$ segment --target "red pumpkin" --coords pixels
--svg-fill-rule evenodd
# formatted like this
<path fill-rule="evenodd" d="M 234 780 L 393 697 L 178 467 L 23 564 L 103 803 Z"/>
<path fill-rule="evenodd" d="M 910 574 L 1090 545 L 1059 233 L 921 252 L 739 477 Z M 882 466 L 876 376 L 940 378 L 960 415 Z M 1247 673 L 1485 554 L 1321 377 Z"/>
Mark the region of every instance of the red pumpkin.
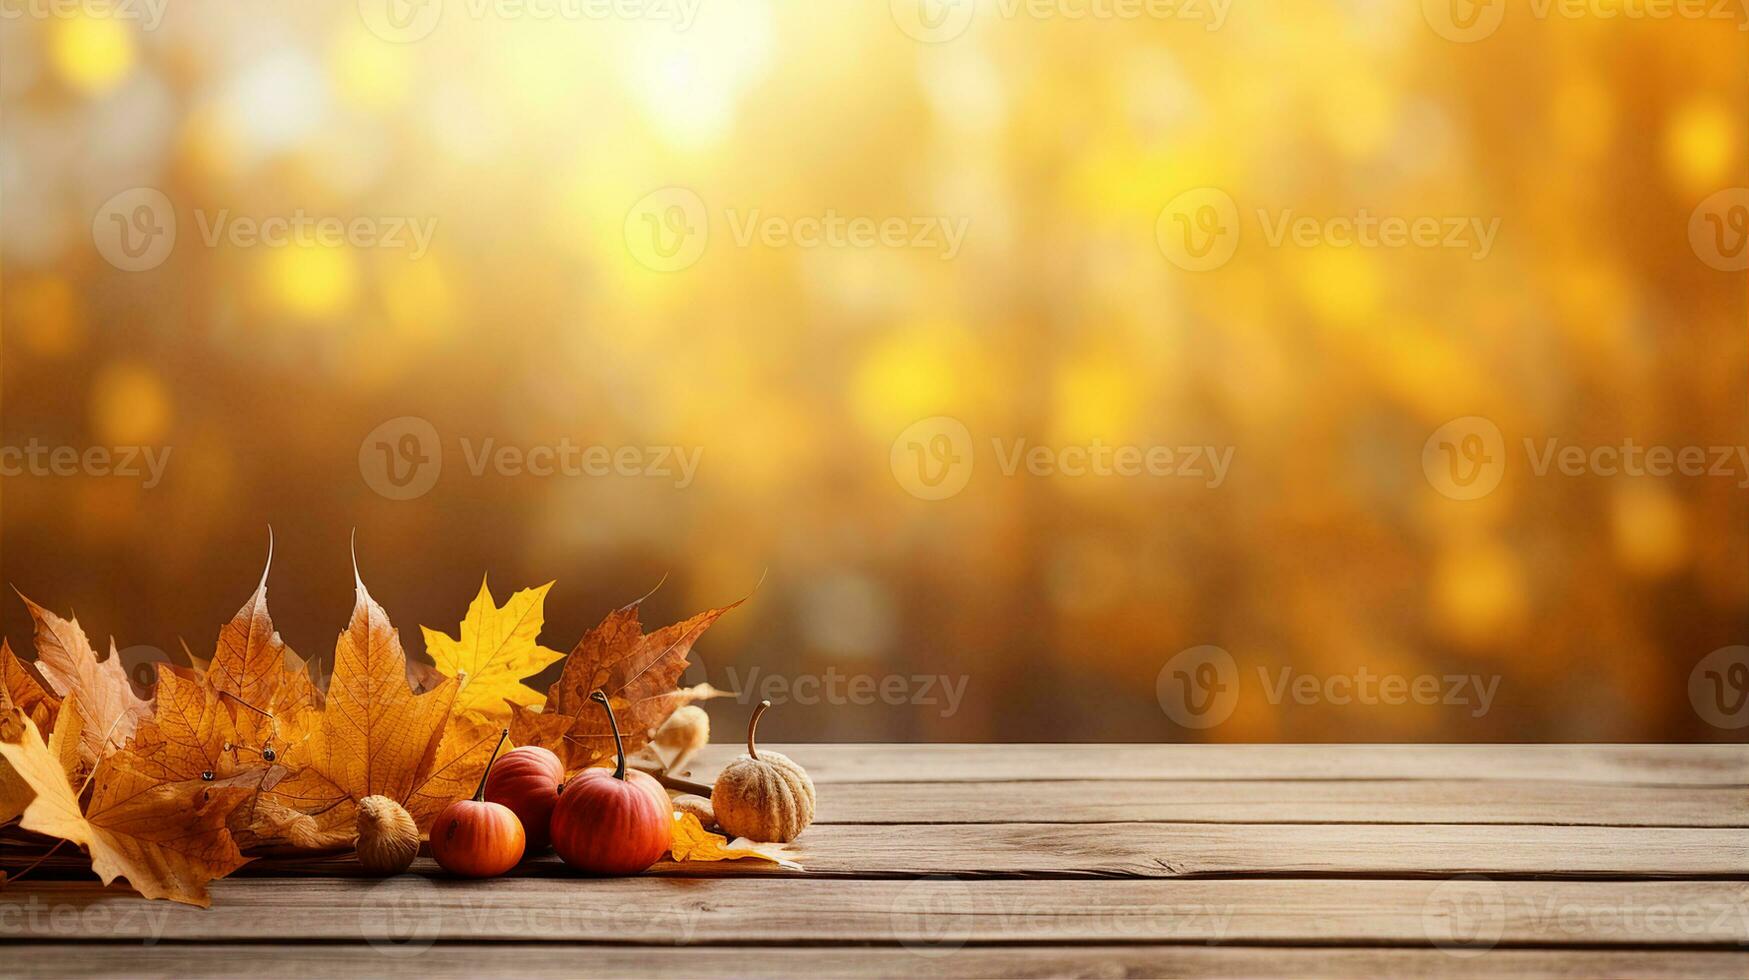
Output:
<path fill-rule="evenodd" d="M 525 831 L 516 814 L 504 805 L 484 801 L 485 785 L 507 733 L 504 729 L 473 798 L 452 803 L 441 812 L 430 829 L 431 854 L 441 867 L 454 874 L 470 877 L 493 877 L 508 871 L 521 860 L 525 847 Z"/>
<path fill-rule="evenodd" d="M 626 770 L 624 749 L 607 696 L 598 691 L 591 696 L 607 710 L 616 743 L 617 762 L 615 770 L 590 769 L 567 784 L 553 811 L 550 832 L 553 845 L 564 862 L 584 872 L 606 875 L 627 875 L 643 872 L 663 856 L 671 846 L 673 811 L 659 782 L 644 772 Z"/>
<path fill-rule="evenodd" d="M 507 752 L 490 769 L 484 785 L 485 800 L 508 807 L 518 818 L 526 834 L 526 852 L 532 854 L 548 847 L 550 818 L 563 780 L 563 765 L 558 756 L 546 748 L 535 746 L 522 746 Z"/>

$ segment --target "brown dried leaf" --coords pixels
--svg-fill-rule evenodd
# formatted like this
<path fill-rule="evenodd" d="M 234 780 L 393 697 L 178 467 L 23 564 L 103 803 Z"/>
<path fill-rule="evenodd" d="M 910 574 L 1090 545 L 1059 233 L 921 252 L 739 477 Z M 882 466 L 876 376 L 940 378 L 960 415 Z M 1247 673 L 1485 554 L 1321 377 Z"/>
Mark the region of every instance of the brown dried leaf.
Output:
<path fill-rule="evenodd" d="M 704 684 L 684 689 L 676 688 L 694 641 L 717 619 L 746 600 L 703 612 L 685 621 L 644 635 L 638 613 L 641 599 L 616 610 L 584 636 L 568 656 L 561 677 L 550 687 L 546 709 L 538 712 L 511 702 L 511 734 L 517 745 L 541 745 L 557 752 L 569 773 L 607 762 L 614 754 L 614 743 L 606 714 L 588 698 L 595 689 L 608 694 L 629 754 L 644 745 L 655 731 L 678 707 L 722 693 Z"/>
<path fill-rule="evenodd" d="M 133 690 L 112 640 L 110 656 L 100 661 L 76 619 L 63 619 L 21 595 L 33 618 L 39 669 L 52 690 L 62 697 L 77 694 L 86 719 L 82 743 L 85 762 L 94 765 L 130 740 L 139 722 L 151 717 L 151 700 L 141 699 Z"/>

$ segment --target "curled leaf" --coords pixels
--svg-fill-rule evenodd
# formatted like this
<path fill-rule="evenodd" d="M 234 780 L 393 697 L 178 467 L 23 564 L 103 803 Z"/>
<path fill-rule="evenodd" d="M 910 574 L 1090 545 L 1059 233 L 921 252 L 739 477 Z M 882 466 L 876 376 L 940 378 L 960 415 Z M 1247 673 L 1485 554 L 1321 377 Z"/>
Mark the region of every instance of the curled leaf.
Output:
<path fill-rule="evenodd" d="M 803 867 L 789 856 L 784 846 L 780 844 L 754 842 L 746 838 L 739 838 L 733 841 L 704 829 L 698 817 L 690 812 L 675 812 L 672 836 L 671 855 L 675 861 L 702 861 L 709 862 L 745 859 L 768 861 L 790 870 L 803 871 Z"/>

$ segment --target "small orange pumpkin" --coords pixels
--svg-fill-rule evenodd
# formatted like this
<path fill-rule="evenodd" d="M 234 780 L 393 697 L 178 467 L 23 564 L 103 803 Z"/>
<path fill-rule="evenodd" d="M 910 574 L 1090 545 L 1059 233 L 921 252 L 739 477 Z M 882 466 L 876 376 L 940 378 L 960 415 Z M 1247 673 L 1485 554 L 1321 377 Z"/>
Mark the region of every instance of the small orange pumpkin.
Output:
<path fill-rule="evenodd" d="M 439 814 L 430 831 L 430 844 L 432 855 L 439 865 L 453 874 L 479 878 L 497 876 L 513 868 L 522 858 L 526 842 L 525 832 L 516 814 L 503 804 L 485 801 L 484 794 L 487 779 L 508 732 L 505 728 L 472 799 L 453 802 Z"/>

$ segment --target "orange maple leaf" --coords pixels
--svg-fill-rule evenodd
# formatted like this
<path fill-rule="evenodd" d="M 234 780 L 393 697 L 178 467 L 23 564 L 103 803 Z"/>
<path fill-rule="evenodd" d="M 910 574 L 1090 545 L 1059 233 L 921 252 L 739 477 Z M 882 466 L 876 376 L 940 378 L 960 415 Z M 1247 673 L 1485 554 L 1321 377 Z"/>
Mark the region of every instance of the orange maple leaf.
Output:
<path fill-rule="evenodd" d="M 15 706 L 36 721 L 39 727 L 46 729 L 62 701 L 48 691 L 43 681 L 30 665 L 17 658 L 4 638 L 0 638 L 0 708 Z"/>
<path fill-rule="evenodd" d="M 568 655 L 560 679 L 550 687 L 547 704 L 542 712 L 511 702 L 511 738 L 519 745 L 540 745 L 557 752 L 569 773 L 607 762 L 615 752 L 614 740 L 605 714 L 588 697 L 595 690 L 608 694 L 629 754 L 645 744 L 661 723 L 682 706 L 723 693 L 704 683 L 690 688 L 676 688 L 694 641 L 720 617 L 746 600 L 705 612 L 645 635 L 638 615 L 640 599 L 611 612 L 601 624 L 588 632 Z"/>
<path fill-rule="evenodd" d="M 72 732 L 57 730 L 56 739 L 46 745 L 34 722 L 14 707 L 0 713 L 0 754 L 33 793 L 20 822 L 24 829 L 62 838 L 87 849 L 94 870 L 106 884 L 121 876 L 146 898 L 163 898 L 203 906 L 211 905 L 206 882 L 227 874 L 245 862 L 225 826 L 228 814 L 253 791 L 244 777 L 223 781 L 192 780 L 165 784 L 138 767 L 139 757 L 130 751 L 120 751 L 102 761 L 95 772 L 93 796 L 83 811 L 67 765 L 71 755 L 57 752 L 51 743 L 69 738 Z M 59 725 L 67 727 L 78 712 L 63 712 Z"/>
<path fill-rule="evenodd" d="M 139 723 L 152 715 L 151 701 L 138 696 L 129 681 L 112 639 L 109 657 L 100 660 L 76 619 L 63 619 L 20 594 L 31 614 L 34 623 L 37 666 L 51 689 L 62 698 L 76 694 L 86 720 L 82 738 L 82 754 L 88 764 L 94 765 L 128 742 Z"/>
<path fill-rule="evenodd" d="M 288 747 L 282 761 L 291 773 L 267 795 L 272 803 L 313 816 L 322 832 L 352 827 L 359 799 L 382 794 L 403 804 L 423 830 L 443 807 L 471 792 L 487 761 L 490 741 L 444 737 L 457 689 L 455 679 L 427 670 L 419 693 L 410 685 L 408 660 L 389 618 L 355 575 L 355 606 L 349 626 L 338 637 L 334 669 L 319 716 L 304 741 Z"/>

